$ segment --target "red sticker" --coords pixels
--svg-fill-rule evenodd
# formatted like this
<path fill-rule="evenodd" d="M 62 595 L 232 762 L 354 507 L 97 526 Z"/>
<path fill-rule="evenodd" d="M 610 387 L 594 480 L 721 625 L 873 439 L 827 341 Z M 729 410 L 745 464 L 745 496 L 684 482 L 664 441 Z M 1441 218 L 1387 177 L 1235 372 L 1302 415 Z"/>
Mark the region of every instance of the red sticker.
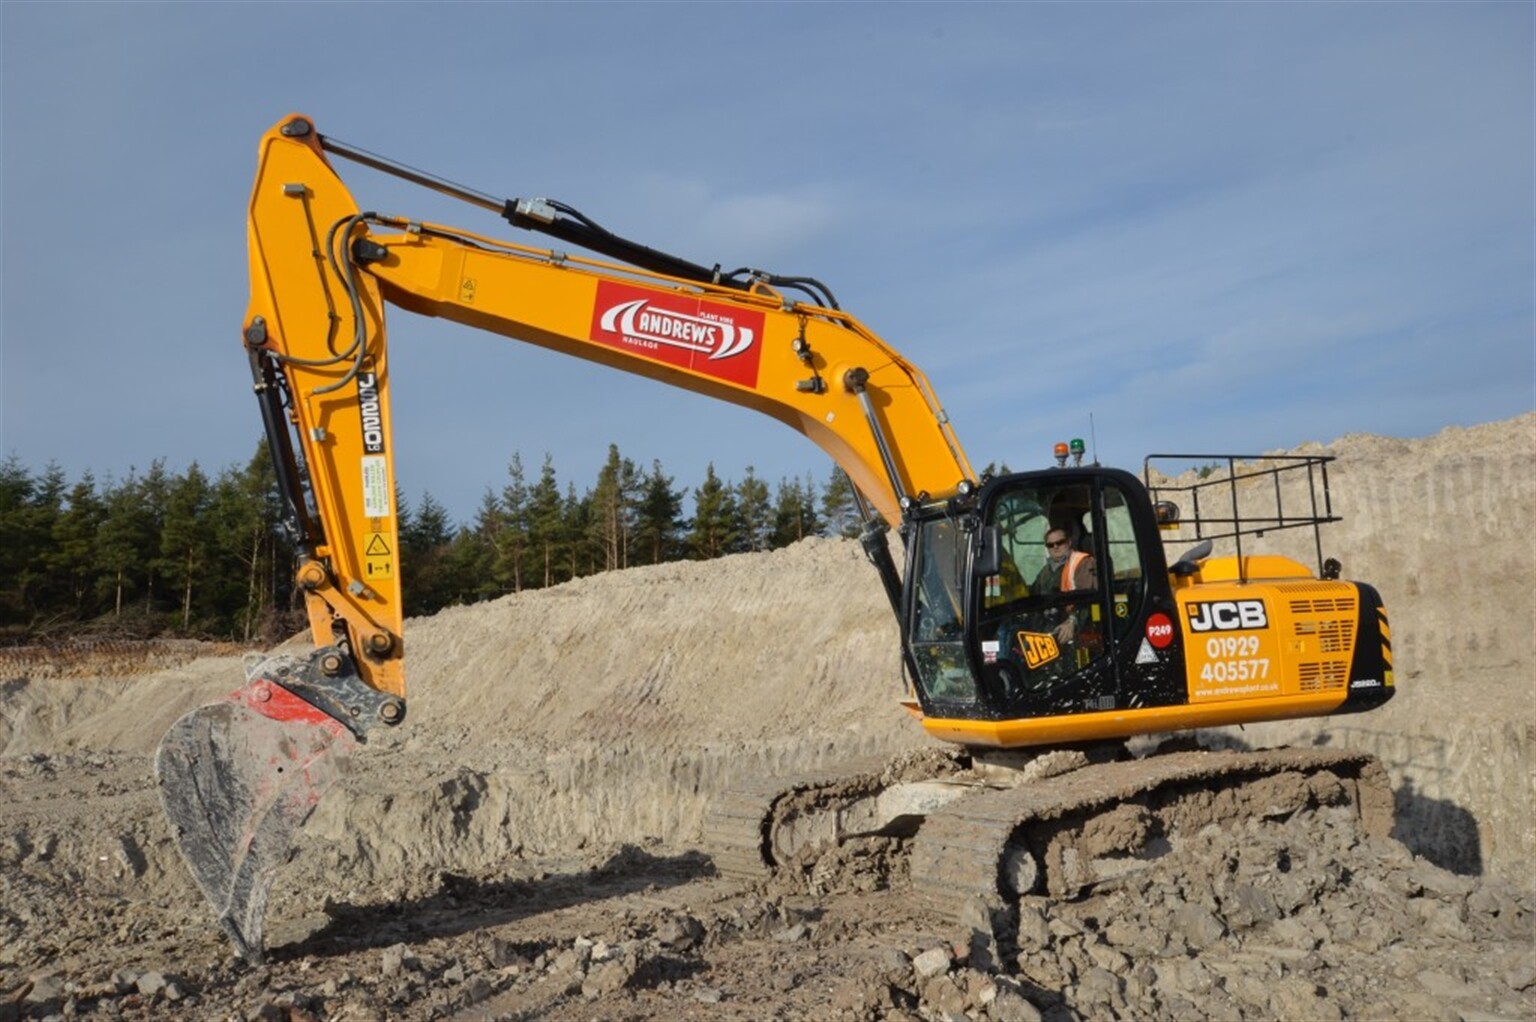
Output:
<path fill-rule="evenodd" d="M 731 306 L 684 294 L 675 294 L 599 281 L 590 334 L 592 340 L 647 359 L 751 387 L 756 387 L 765 317 L 763 312 Z"/>
<path fill-rule="evenodd" d="M 1146 627 L 1146 636 L 1151 645 L 1158 649 L 1166 648 L 1172 643 L 1174 636 L 1174 626 L 1172 621 L 1160 611 L 1149 616 Z"/>

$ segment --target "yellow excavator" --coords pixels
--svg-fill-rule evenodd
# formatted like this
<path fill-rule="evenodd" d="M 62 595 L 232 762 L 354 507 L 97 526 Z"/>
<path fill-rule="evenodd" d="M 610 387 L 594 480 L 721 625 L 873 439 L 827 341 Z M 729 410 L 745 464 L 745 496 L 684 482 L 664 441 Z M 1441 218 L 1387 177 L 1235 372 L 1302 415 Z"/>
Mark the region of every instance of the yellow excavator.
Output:
<path fill-rule="evenodd" d="M 924 375 L 846 311 L 817 279 L 698 265 L 617 236 L 569 205 L 546 198 L 500 200 L 321 135 L 310 118 L 292 114 L 264 134 L 248 214 L 250 303 L 242 332 L 316 649 L 307 656 L 275 655 L 248 666 L 246 684 L 224 701 L 189 712 L 164 736 L 155 761 L 162 800 L 182 855 L 241 956 L 260 959 L 267 892 L 297 829 L 336 778 L 339 758 L 376 730 L 397 727 L 406 719 L 401 584 L 385 305 L 446 318 L 764 412 L 805 435 L 849 475 L 866 516 L 862 543 L 899 623 L 907 708 L 927 732 L 958 750 L 945 769 L 880 770 L 767 782 L 725 794 L 707 829 L 723 872 L 751 874 L 785 866 L 813 849 L 879 835 L 908 842 L 911 884 L 941 908 L 1079 888 L 1154 852 L 1180 801 L 1299 777 L 1307 801 L 1344 804 L 1376 832 L 1390 824 L 1390 794 L 1374 759 L 1333 749 L 1128 754 L 1132 736 L 1370 710 L 1394 695 L 1387 616 L 1373 587 L 1340 579 L 1338 562 L 1321 558 L 1316 572 L 1289 558 L 1243 549 L 1256 534 L 1335 521 L 1327 497 L 1326 457 L 1157 456 L 1203 463 L 1208 476 L 1191 482 L 1082 463 L 1081 442 L 1058 446 L 1056 467 L 986 478 L 975 474 Z M 350 160 L 493 212 L 512 224 L 593 254 L 529 246 L 432 223 L 361 211 L 331 161 Z M 1129 811 L 1138 819 L 1132 843 L 1088 855 L 1082 842 L 1093 820 Z M 1162 539 L 1175 531 L 1199 546 L 1169 561 Z M 1273 492 L 1277 508 L 1255 516 L 1249 495 Z M 1277 506 L 1299 492 L 1301 514 Z"/>

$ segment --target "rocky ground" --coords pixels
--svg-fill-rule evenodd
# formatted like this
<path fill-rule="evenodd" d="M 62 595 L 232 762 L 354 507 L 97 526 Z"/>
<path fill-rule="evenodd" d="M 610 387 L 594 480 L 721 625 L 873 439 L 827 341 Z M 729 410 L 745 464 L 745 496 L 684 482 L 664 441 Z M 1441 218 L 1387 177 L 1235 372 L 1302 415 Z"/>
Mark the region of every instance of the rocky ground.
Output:
<path fill-rule="evenodd" d="M 444 871 L 413 878 L 409 893 L 312 891 L 288 902 L 273 924 L 268 964 L 250 967 L 233 958 L 185 883 L 157 874 L 155 839 L 142 838 L 140 810 L 153 809 L 140 762 L 130 757 L 37 755 L 8 760 L 2 773 L 9 833 L 4 846 L 0 1018 L 496 1019 L 851 1019 L 1302 1018 L 1529 1019 L 1536 1015 L 1536 897 L 1505 882 L 1457 876 L 1413 855 L 1395 839 L 1362 840 L 1346 814 L 1329 811 L 1286 820 L 1244 820 L 1205 829 L 1152 869 L 1100 886 L 1075 901 L 1027 898 L 1005 929 L 978 918 L 962 926 L 930 912 L 901 889 L 810 892 L 719 879 L 706 853 L 657 843 L 596 848 L 565 858 L 516 856 L 478 875 Z M 89 863 L 72 835 L 16 826 L 29 809 L 58 822 L 63 807 L 128 825 L 109 853 Z"/>
<path fill-rule="evenodd" d="M 1358 577 L 1375 581 L 1392 609 L 1402 695 L 1384 710 L 1344 727 L 1249 729 L 1243 740 L 1356 745 L 1381 756 L 1397 789 L 1398 825 L 1391 838 L 1365 838 L 1337 808 L 1207 825 L 1153 864 L 1061 902 L 1029 897 L 1008 917 L 965 912 L 963 924 L 930 910 L 895 880 L 884 888 L 854 867 L 814 892 L 789 880 L 749 884 L 717 876 L 699 832 L 709 798 L 737 779 L 919 749 L 926 742 L 894 705 L 894 656 L 887 609 L 855 546 L 827 541 L 710 564 L 637 569 L 411 622 L 413 704 L 408 726 L 365 749 L 307 826 L 272 895 L 264 966 L 234 959 L 179 862 L 158 808 L 149 765 L 157 738 L 177 715 L 238 685 L 240 660 L 227 649 L 14 653 L 0 657 L 0 1019 L 951 1019 L 1536 1018 L 1536 888 L 1528 877 L 1536 700 L 1531 699 L 1531 473 L 1484 460 L 1490 445 L 1461 434 L 1412 442 L 1360 438 L 1337 445 L 1359 455 L 1358 485 L 1374 494 L 1370 524 L 1395 542 L 1349 535 Z M 1478 595 L 1456 599 L 1423 545 L 1430 513 L 1474 522 L 1504 572 L 1482 572 Z M 1535 451 L 1536 415 L 1496 426 L 1505 450 Z M 1451 478 L 1412 500 L 1383 481 Z M 1335 478 L 1335 501 L 1359 500 L 1342 470 Z M 1499 621 L 1473 618 L 1491 603 L 1503 607 Z"/>
<path fill-rule="evenodd" d="M 1103 885 L 1071 903 L 1028 898 L 1005 930 L 979 918 L 966 927 L 924 910 L 906 891 L 844 889 L 825 894 L 719 879 L 704 852 L 655 843 L 598 848 L 563 858 L 517 856 L 476 876 L 447 871 L 412 878 L 408 891 L 307 891 L 274 920 L 269 964 L 251 967 L 234 960 L 186 885 L 167 873 L 141 813 L 154 808 L 141 761 L 131 757 L 36 755 L 7 760 L 1 775 L 7 809 L 0 964 L 7 989 L 0 1017 L 321 1019 L 346 1018 L 739 1019 L 1330 1018 L 1536 1018 L 1536 897 L 1505 882 L 1457 876 L 1413 855 L 1397 840 L 1362 840 L 1346 814 L 1328 811 L 1282 821 L 1255 819 L 1208 827 L 1152 869 Z M 76 835 L 104 813 L 125 829 L 93 863 Z M 64 831 L 18 826 L 29 814 Z"/>

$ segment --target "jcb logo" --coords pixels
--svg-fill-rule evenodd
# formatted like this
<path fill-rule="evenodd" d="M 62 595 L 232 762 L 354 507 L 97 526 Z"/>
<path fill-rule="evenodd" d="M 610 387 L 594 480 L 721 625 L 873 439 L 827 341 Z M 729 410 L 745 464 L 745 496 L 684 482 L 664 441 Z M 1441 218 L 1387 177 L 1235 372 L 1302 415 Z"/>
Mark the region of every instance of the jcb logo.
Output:
<path fill-rule="evenodd" d="M 1060 657 L 1060 649 L 1053 635 L 1046 633 L 1033 633 L 1020 631 L 1017 638 L 1026 664 L 1032 671 Z"/>
<path fill-rule="evenodd" d="M 1188 608 L 1189 626 L 1192 632 L 1264 629 L 1268 627 L 1267 615 L 1264 603 L 1260 600 L 1199 602 L 1190 604 Z"/>

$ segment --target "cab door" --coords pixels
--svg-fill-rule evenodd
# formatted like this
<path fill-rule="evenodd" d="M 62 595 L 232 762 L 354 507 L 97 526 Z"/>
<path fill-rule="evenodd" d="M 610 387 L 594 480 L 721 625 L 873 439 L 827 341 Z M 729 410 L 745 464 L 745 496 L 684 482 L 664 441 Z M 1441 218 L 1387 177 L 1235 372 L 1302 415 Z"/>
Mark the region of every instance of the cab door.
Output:
<path fill-rule="evenodd" d="M 982 499 L 982 525 L 992 529 L 999 549 L 997 573 L 982 580 L 973 614 L 975 651 L 982 691 L 1006 716 L 1044 716 L 1108 710 L 1180 699 L 1182 686 L 1168 687 L 1170 654 L 1161 652 L 1148 641 L 1148 621 L 1172 620 L 1173 607 L 1161 546 L 1144 489 L 1134 477 L 1117 470 L 1090 468 L 1031 473 L 997 480 Z M 1066 582 L 1061 549 L 1046 549 L 1046 534 L 1065 531 L 1071 548 L 1066 565 L 1087 557 L 1091 571 L 1080 569 Z"/>

